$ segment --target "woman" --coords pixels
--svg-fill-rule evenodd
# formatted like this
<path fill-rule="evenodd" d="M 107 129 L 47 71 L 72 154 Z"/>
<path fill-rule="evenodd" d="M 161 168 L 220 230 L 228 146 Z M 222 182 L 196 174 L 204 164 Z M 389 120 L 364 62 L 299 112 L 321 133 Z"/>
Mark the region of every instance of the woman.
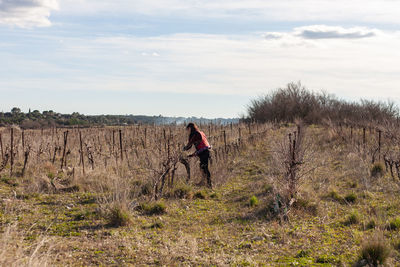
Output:
<path fill-rule="evenodd" d="M 189 123 L 186 128 L 189 132 L 189 142 L 184 148 L 185 151 L 190 149 L 194 145 L 197 151 L 192 154 L 188 157 L 198 156 L 200 159 L 200 167 L 207 179 L 208 187 L 212 188 L 211 175 L 208 167 L 210 155 L 210 150 L 211 148 L 205 135 L 202 131 L 201 132 L 195 123 Z"/>

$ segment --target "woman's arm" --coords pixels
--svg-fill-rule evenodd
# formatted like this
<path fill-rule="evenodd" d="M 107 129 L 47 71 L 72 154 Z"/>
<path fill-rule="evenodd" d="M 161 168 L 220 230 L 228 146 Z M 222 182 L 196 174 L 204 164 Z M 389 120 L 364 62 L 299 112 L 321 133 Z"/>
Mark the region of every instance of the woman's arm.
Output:
<path fill-rule="evenodd" d="M 190 149 L 190 148 L 198 142 L 200 142 L 202 137 L 201 138 L 201 134 L 198 132 L 196 132 L 189 140 L 188 144 L 184 147 L 184 149 L 185 151 Z"/>

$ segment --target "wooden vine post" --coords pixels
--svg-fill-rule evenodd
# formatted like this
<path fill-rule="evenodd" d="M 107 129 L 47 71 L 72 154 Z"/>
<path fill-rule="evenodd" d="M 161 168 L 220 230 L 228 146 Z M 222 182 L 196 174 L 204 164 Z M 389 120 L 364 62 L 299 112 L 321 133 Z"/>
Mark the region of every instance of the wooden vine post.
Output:
<path fill-rule="evenodd" d="M 65 162 L 66 148 L 67 144 L 68 136 L 69 131 L 68 130 L 64 132 L 64 144 L 62 157 L 61 162 L 61 168 L 60 166 L 61 170 L 64 166 Z"/>
<path fill-rule="evenodd" d="M 119 137 L 120 149 L 120 153 L 121 161 L 123 161 L 123 146 L 122 135 L 122 131 L 123 130 L 119 129 Z"/>
<path fill-rule="evenodd" d="M 353 127 L 351 124 L 350 131 L 350 139 L 352 142 L 353 136 Z"/>
<path fill-rule="evenodd" d="M 365 150 L 366 142 L 366 129 L 364 126 L 363 131 L 363 144 Z"/>
<path fill-rule="evenodd" d="M 378 158 L 380 162 L 381 159 L 381 147 L 382 131 L 380 130 L 378 130 Z"/>
<path fill-rule="evenodd" d="M 13 172 L 14 158 L 14 130 L 12 127 L 10 131 L 10 135 L 11 133 L 10 142 L 10 153 L 11 151 L 10 160 L 10 175 L 11 177 Z"/>
<path fill-rule="evenodd" d="M 82 135 L 80 130 L 79 132 L 80 148 L 80 161 L 82 165 L 82 169 L 84 176 L 85 174 L 85 166 L 84 161 L 83 146 Z"/>
<path fill-rule="evenodd" d="M 147 144 L 147 128 L 145 128 L 144 131 L 144 148 L 146 148 Z"/>
<path fill-rule="evenodd" d="M 23 129 L 21 134 L 22 136 L 21 135 L 22 138 L 22 147 L 24 152 L 25 150 L 25 133 Z"/>
<path fill-rule="evenodd" d="M 224 141 L 224 145 L 225 153 L 227 153 L 227 147 L 226 136 L 226 132 L 224 129 L 223 133 Z"/>
<path fill-rule="evenodd" d="M 116 159 L 115 152 L 115 131 L 113 128 L 112 135 L 112 151 L 113 157 L 114 155 Z"/>
<path fill-rule="evenodd" d="M 4 160 L 4 155 L 3 144 L 2 139 L 2 135 L 0 132 L 0 151 L 2 160 Z"/>
<path fill-rule="evenodd" d="M 163 128 L 163 133 L 164 145 L 164 149 L 166 152 L 167 148 L 167 139 L 166 132 L 165 128 Z"/>
<path fill-rule="evenodd" d="M 29 145 L 28 144 L 28 148 L 24 153 L 24 163 L 22 171 L 22 175 L 24 178 L 25 174 L 25 173 L 27 165 L 30 152 L 31 149 Z"/>

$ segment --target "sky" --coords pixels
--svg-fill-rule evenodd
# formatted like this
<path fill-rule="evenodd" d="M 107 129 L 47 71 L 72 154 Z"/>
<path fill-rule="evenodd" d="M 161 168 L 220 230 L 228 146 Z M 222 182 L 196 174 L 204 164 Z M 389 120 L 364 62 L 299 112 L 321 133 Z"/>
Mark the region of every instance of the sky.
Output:
<path fill-rule="evenodd" d="M 214 117 L 238 117 L 245 113 L 250 100 L 293 82 L 299 81 L 310 90 L 317 91 L 323 90 L 344 99 L 353 101 L 361 98 L 400 103 L 400 0 L 281 0 L 277 1 L 265 0 L 0 0 L 0 111 L 8 111 L 13 107 L 20 107 L 24 112 L 29 109 L 52 110 L 65 113 L 78 112 L 86 114 L 143 114 L 148 115 Z"/>

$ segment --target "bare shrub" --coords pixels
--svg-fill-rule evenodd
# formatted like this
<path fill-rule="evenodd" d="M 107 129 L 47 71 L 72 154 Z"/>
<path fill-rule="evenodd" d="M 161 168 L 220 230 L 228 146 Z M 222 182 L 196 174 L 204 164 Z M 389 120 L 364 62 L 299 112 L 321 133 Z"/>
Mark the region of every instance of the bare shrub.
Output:
<path fill-rule="evenodd" d="M 298 195 L 298 190 L 302 183 L 302 178 L 314 170 L 318 167 L 312 159 L 315 150 L 313 149 L 311 141 L 306 138 L 306 130 L 302 124 L 298 123 L 297 128 L 289 132 L 287 136 L 273 145 L 273 163 L 275 175 L 274 180 L 277 189 L 275 200 L 274 208 L 275 212 L 281 215 L 283 219 L 287 219 L 287 215 L 292 205 L 296 202 Z"/>
<path fill-rule="evenodd" d="M 343 122 L 344 120 L 358 122 L 393 120 L 398 116 L 399 111 L 393 102 L 378 102 L 367 100 L 361 100 L 358 102 L 349 102 L 339 99 L 332 95 L 322 92 L 315 92 L 307 90 L 300 82 L 296 83 L 291 82 L 284 88 L 278 89 L 267 95 L 261 97 L 252 101 L 248 108 L 248 118 L 260 122 L 294 122 L 296 118 L 300 118 L 305 122 L 311 124 L 317 124 L 322 123 L 324 119 L 331 119 L 335 121 Z"/>

